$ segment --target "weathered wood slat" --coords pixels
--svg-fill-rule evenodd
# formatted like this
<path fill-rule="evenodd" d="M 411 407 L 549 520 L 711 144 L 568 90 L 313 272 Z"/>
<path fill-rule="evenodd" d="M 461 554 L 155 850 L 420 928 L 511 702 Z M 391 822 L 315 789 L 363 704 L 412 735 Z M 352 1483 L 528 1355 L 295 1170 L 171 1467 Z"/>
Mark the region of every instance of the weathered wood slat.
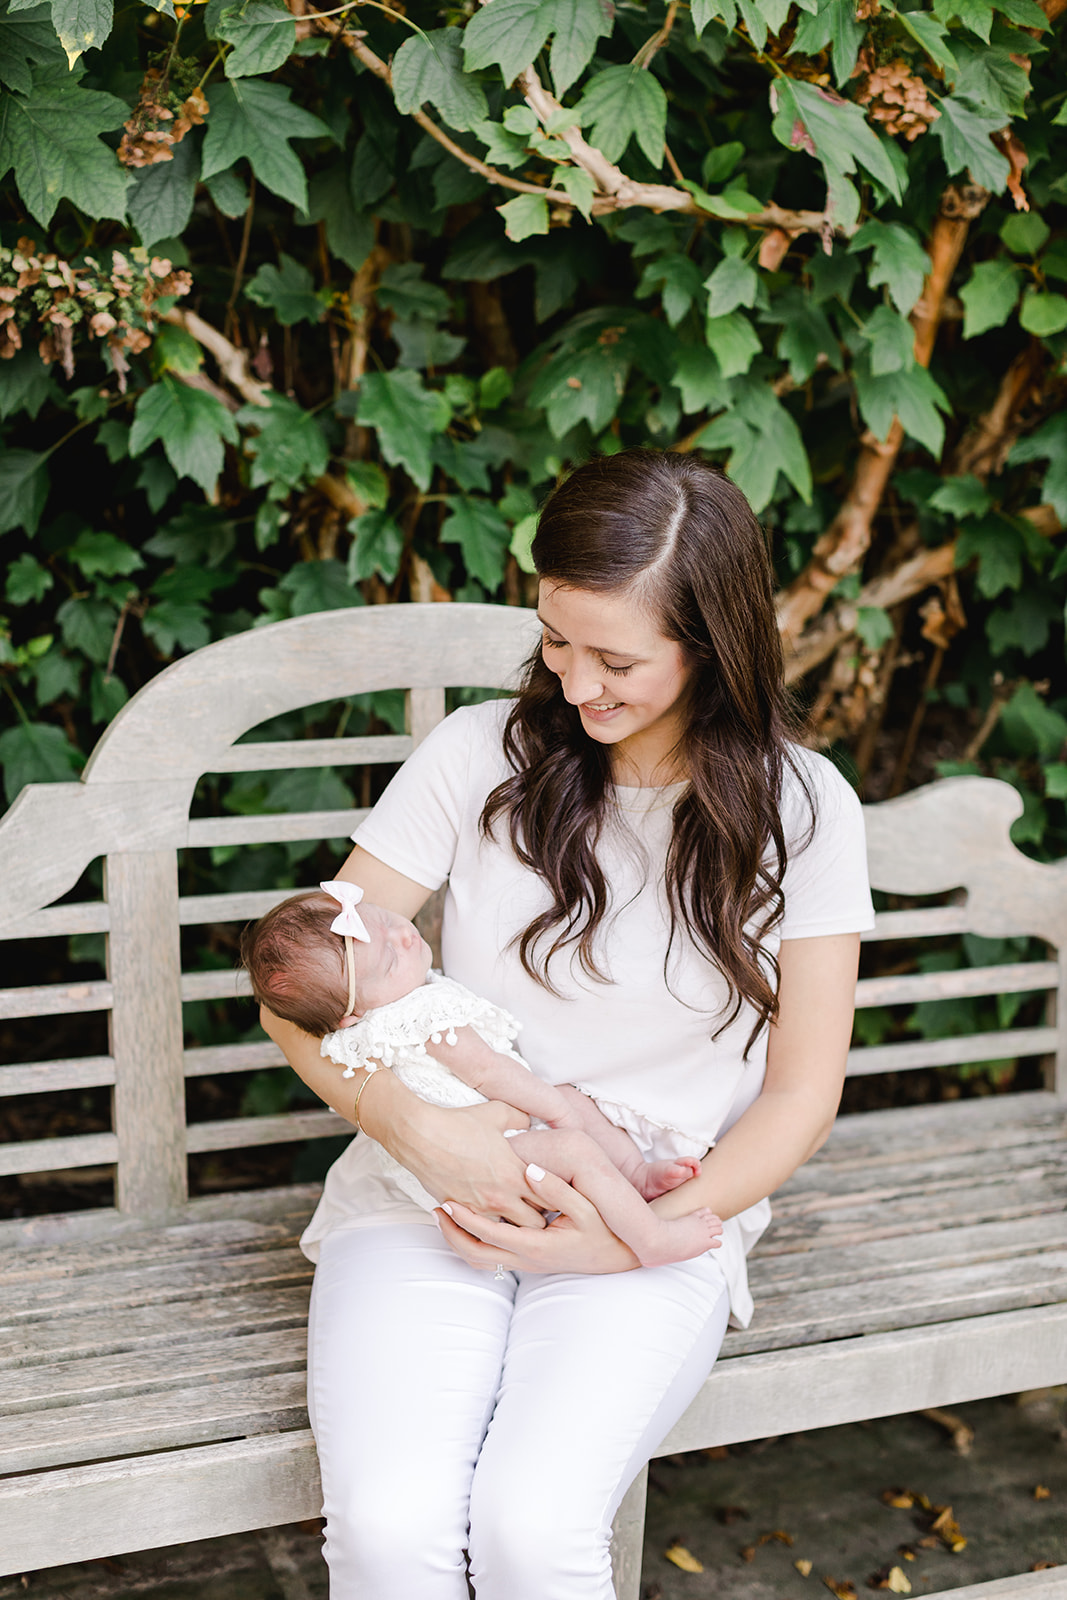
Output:
<path fill-rule="evenodd" d="M 63 936 L 107 932 L 109 925 L 109 909 L 103 901 L 49 906 L 32 913 L 16 921 L 5 924 L 0 935 L 5 940 Z"/>
<path fill-rule="evenodd" d="M 0 1145 L 0 1175 L 68 1170 L 114 1163 L 118 1158 L 118 1140 L 112 1132 L 39 1140 L 27 1140 Z"/>
<path fill-rule="evenodd" d="M 113 1084 L 115 1080 L 114 1058 L 110 1056 L 96 1056 L 59 1060 L 37 1062 L 0 1067 L 0 1097 L 51 1092 Z"/>
<path fill-rule="evenodd" d="M 310 1430 L 302 1429 L 169 1452 L 0 1480 L 0 1574 L 16 1574 L 40 1567 L 44 1552 L 51 1565 L 86 1560 L 129 1549 L 132 1532 L 143 1547 L 153 1548 L 319 1516 L 322 1502 L 316 1454 Z"/>
<path fill-rule="evenodd" d="M 1067 1304 L 984 1316 L 757 1355 L 731 1357 L 732 1332 L 727 1334 L 723 1356 L 686 1414 L 666 1438 L 657 1454 L 666 1454 L 956 1403 L 1061 1383 L 1067 1380 Z"/>
<path fill-rule="evenodd" d="M 1059 980 L 1059 969 L 1056 961 L 1014 963 L 978 968 L 967 968 L 935 973 L 915 974 L 860 980 L 855 991 L 857 1008 L 919 1002 L 938 999 L 1040 991 L 1055 988 Z"/>
<path fill-rule="evenodd" d="M 139 1229 L 118 1235 L 115 1239 L 42 1245 L 33 1249 L 10 1249 L 0 1252 L 0 1293 L 17 1283 L 38 1283 L 54 1278 L 69 1279 L 106 1272 L 114 1268 L 150 1262 L 185 1260 L 206 1255 L 232 1254 L 247 1250 L 265 1250 L 294 1245 L 298 1232 L 277 1223 L 264 1223 L 242 1218 L 207 1222 L 184 1222 L 151 1230 Z"/>
<path fill-rule="evenodd" d="M 1062 1137 L 1004 1139 L 981 1160 L 982 1149 L 965 1142 L 946 1150 L 943 1156 L 925 1146 L 887 1153 L 881 1162 L 861 1163 L 855 1161 L 810 1163 L 777 1192 L 774 1200 L 780 1214 L 808 1206 L 812 1196 L 828 1202 L 839 1196 L 845 1203 L 866 1203 L 871 1197 L 887 1202 L 919 1189 L 944 1191 L 956 1188 L 985 1187 L 1067 1171 L 1067 1145 Z"/>
<path fill-rule="evenodd" d="M 216 755 L 211 770 L 219 772 L 237 772 L 392 763 L 401 763 L 412 751 L 412 739 L 405 735 L 370 736 L 253 742 L 234 745 L 227 751 Z"/>
<path fill-rule="evenodd" d="M 308 1111 L 268 1116 L 250 1117 L 189 1124 L 187 1128 L 187 1146 L 190 1153 L 251 1147 L 356 1133 L 353 1125 L 337 1114 L 329 1111 Z"/>
<path fill-rule="evenodd" d="M 205 1296 L 224 1297 L 230 1293 L 269 1288 L 286 1288 L 310 1281 L 313 1267 L 297 1248 L 253 1252 L 183 1265 L 166 1262 L 74 1278 L 14 1287 L 3 1296 L 5 1325 L 37 1323 L 59 1314 L 66 1318 L 106 1312 L 116 1315 L 131 1307 L 193 1302 Z"/>
<path fill-rule="evenodd" d="M 267 1039 L 261 1043 L 208 1047 L 187 1050 L 184 1054 L 184 1070 L 187 1078 L 256 1070 L 287 1065 L 286 1059 L 278 1047 Z"/>
<path fill-rule="evenodd" d="M 218 999 L 231 999 L 251 996 L 251 988 L 248 974 L 240 967 L 199 972 L 186 972 L 181 975 L 181 1000 L 185 1002 Z"/>
<path fill-rule="evenodd" d="M 407 717 L 412 747 L 416 747 L 443 718 L 445 713 L 445 700 L 444 687 L 435 686 L 409 689 L 407 699 Z"/>
<path fill-rule="evenodd" d="M 38 1411 L 28 1416 L 6 1418 L 0 1434 L 0 1473 L 23 1472 L 153 1450 L 164 1450 L 237 1436 L 276 1432 L 306 1425 L 305 1374 L 290 1372 L 172 1390 L 163 1394 L 143 1395 Z"/>
<path fill-rule="evenodd" d="M 838 1116 L 828 1141 L 812 1160 L 817 1165 L 836 1160 L 867 1160 L 883 1152 L 909 1154 L 925 1146 L 929 1151 L 994 1148 L 1003 1142 L 1016 1143 L 1036 1138 L 1067 1137 L 1067 1099 L 1040 1090 L 1005 1096 L 987 1096 Z M 799 1172 L 810 1170 L 811 1162 Z"/>
<path fill-rule="evenodd" d="M 997 1061 L 1049 1054 L 1055 1051 L 1059 1043 L 1059 1033 L 1055 1027 L 1032 1027 L 991 1032 L 944 1039 L 931 1039 L 854 1049 L 849 1052 L 847 1070 L 848 1076 L 865 1075 L 880 1072 L 911 1070 L 922 1067 L 954 1065 L 986 1060 Z"/>
<path fill-rule="evenodd" d="M 208 923 L 246 921 L 257 919 L 291 895 L 312 887 L 308 885 L 302 890 L 280 889 L 191 896 L 185 896 L 179 899 L 179 921 L 182 926 L 194 926 Z"/>
<path fill-rule="evenodd" d="M 214 817 L 189 820 L 186 845 L 191 848 L 198 848 L 340 838 L 347 838 L 369 813 L 366 809 L 354 809 L 237 817 Z"/>
<path fill-rule="evenodd" d="M 0 1373 L 0 1417 L 11 1419 L 58 1408 L 130 1398 L 137 1395 L 152 1397 L 172 1390 L 285 1372 L 303 1373 L 306 1362 L 306 1330 L 298 1327 L 215 1338 L 201 1342 L 174 1344 L 162 1365 L 158 1347 L 136 1352 L 131 1351 L 44 1366 L 25 1367 Z"/>
<path fill-rule="evenodd" d="M 110 983 L 99 981 L 37 986 L 0 990 L 0 1020 L 106 1010 L 112 1006 L 112 988 Z"/>
<path fill-rule="evenodd" d="M 1062 1600 L 1067 1594 L 1067 1565 L 1060 1565 L 1052 1568 L 942 1591 L 926 1596 L 926 1600 L 970 1600 Z"/>
<path fill-rule="evenodd" d="M 58 1313 L 48 1320 L 33 1322 L 32 1328 L 0 1329 L 0 1369 L 60 1366 L 123 1352 L 150 1350 L 158 1353 L 212 1338 L 266 1332 L 280 1327 L 305 1331 L 310 1290 L 310 1273 L 307 1282 L 287 1287 L 238 1290 L 182 1303 L 179 1317 L 171 1304 L 123 1308 L 119 1314 L 106 1310 L 67 1317 Z"/>
<path fill-rule="evenodd" d="M 893 939 L 910 941 L 919 938 L 942 936 L 973 931 L 972 921 L 965 905 L 944 906 L 876 913 L 874 930 L 861 934 L 862 942 L 876 942 Z"/>

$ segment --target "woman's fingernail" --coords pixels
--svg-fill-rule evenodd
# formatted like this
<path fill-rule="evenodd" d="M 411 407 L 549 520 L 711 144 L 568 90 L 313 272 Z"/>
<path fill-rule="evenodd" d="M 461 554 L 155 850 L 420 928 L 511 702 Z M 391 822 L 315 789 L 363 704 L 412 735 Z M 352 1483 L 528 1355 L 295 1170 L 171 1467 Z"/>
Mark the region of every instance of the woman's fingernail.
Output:
<path fill-rule="evenodd" d="M 439 1209 L 443 1210 L 451 1217 L 453 1217 L 453 1211 L 451 1206 L 448 1203 L 442 1202 Z"/>
<path fill-rule="evenodd" d="M 546 1171 L 535 1164 L 531 1163 L 525 1168 L 527 1178 L 535 1182 L 545 1179 Z"/>

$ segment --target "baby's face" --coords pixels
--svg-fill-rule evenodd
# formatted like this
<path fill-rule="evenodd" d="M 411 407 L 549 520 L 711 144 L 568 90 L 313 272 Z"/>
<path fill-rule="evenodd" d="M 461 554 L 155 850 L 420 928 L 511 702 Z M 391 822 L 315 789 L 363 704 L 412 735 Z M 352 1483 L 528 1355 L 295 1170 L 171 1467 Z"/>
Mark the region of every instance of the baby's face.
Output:
<path fill-rule="evenodd" d="M 404 996 L 425 982 L 432 958 L 430 947 L 410 921 L 384 908 L 364 902 L 359 907 L 359 914 L 371 938 L 369 944 L 357 939 L 353 941 L 357 1002 L 361 1013 L 390 1003 Z"/>

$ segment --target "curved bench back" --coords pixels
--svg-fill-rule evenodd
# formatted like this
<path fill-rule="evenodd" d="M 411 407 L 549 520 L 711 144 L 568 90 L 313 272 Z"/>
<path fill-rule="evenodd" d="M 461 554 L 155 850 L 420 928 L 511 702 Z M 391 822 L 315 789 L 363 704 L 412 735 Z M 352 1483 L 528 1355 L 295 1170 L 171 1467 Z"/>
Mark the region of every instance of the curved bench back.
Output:
<path fill-rule="evenodd" d="M 270 1041 L 188 1050 L 183 1045 L 182 1003 L 233 997 L 241 976 L 229 971 L 181 972 L 180 927 L 243 920 L 260 915 L 290 890 L 178 896 L 177 850 L 345 837 L 362 814 L 351 810 L 189 818 L 195 785 L 203 774 L 400 762 L 444 714 L 447 687 L 508 687 L 538 637 L 534 613 L 509 607 L 451 604 L 391 606 L 332 612 L 273 624 L 211 645 L 170 666 L 128 703 L 99 742 L 79 783 L 29 786 L 0 823 L 0 936 L 9 939 L 104 932 L 108 947 L 107 979 L 0 991 L 0 1019 L 108 1011 L 111 1037 L 107 1054 L 0 1067 L 0 1095 L 114 1086 L 113 1127 L 105 1133 L 0 1146 L 0 1174 L 116 1165 L 118 1211 L 141 1216 L 173 1211 L 186 1199 L 187 1154 L 348 1132 L 348 1125 L 325 1110 L 185 1124 L 185 1078 L 258 1069 L 282 1061 Z M 1048 960 L 864 980 L 857 1003 L 868 1007 L 972 995 L 1064 990 L 1061 950 L 1067 946 L 1067 867 L 1034 864 L 1012 847 L 1007 831 L 1022 805 L 1013 789 L 989 779 L 951 779 L 867 811 L 873 883 L 879 889 L 915 896 L 957 889 L 956 904 L 882 914 L 874 937 L 909 940 L 958 932 L 1037 935 L 1052 948 Z M 239 743 L 262 722 L 305 706 L 388 688 L 407 692 L 408 732 L 400 735 Z M 871 1072 L 1020 1055 L 1064 1056 L 1060 1033 L 1051 1017 L 1047 1025 L 956 1039 L 892 1043 L 853 1051 L 849 1071 Z M 95 858 L 105 858 L 105 893 L 100 902 L 56 905 Z"/>

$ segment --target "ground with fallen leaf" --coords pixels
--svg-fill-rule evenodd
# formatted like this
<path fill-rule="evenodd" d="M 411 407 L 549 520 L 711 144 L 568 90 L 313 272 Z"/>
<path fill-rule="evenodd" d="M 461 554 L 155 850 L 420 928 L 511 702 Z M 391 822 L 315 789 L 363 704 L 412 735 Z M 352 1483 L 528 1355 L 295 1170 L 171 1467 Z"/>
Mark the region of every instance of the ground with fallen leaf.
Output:
<path fill-rule="evenodd" d="M 976 1403 L 929 1417 L 912 1414 L 653 1462 L 648 1507 L 641 1600 L 820 1600 L 863 1600 L 877 1590 L 914 1597 L 1023 1572 L 1040 1565 L 1067 1564 L 1067 1389 Z"/>
<path fill-rule="evenodd" d="M 941 1423 L 913 1414 L 657 1461 L 652 1467 L 641 1600 L 828 1600 L 874 1600 L 873 1591 L 922 1596 L 1067 1560 L 1067 1387 L 1035 1396 L 963 1405 Z M 172 1600 L 327 1600 L 319 1523 L 312 1522 L 0 1579 L 0 1600 Z"/>

